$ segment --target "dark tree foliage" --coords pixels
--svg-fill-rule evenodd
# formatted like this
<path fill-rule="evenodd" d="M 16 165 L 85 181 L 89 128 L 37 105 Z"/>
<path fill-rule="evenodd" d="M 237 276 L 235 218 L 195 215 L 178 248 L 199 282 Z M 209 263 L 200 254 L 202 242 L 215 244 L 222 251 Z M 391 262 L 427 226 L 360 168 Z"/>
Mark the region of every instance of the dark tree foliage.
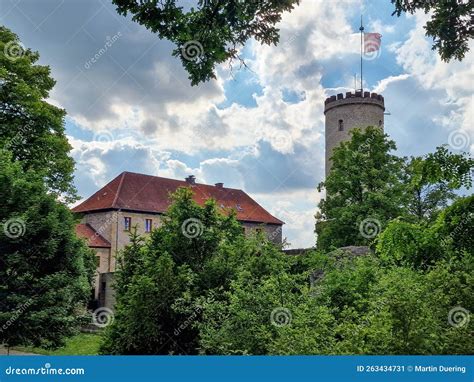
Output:
<path fill-rule="evenodd" d="M 266 1 L 258 0 L 200 0 L 195 2 L 195 6 L 188 9 L 180 5 L 180 1 L 172 0 L 113 0 L 118 12 L 123 15 L 132 14 L 133 20 L 149 29 L 161 38 L 168 39 L 177 45 L 172 54 L 181 59 L 183 65 L 193 85 L 215 78 L 214 70 L 217 65 L 231 59 L 240 59 L 238 49 L 242 46 L 251 38 L 263 44 L 276 44 L 279 40 L 279 30 L 275 26 L 280 20 L 283 12 L 292 10 L 299 0 L 270 0 Z"/>
<path fill-rule="evenodd" d="M 71 335 L 78 327 L 80 316 L 90 295 L 92 278 L 95 267 L 94 255 L 84 242 L 76 237 L 74 231 L 75 221 L 67 206 L 60 203 L 47 191 L 41 176 L 29 171 L 24 172 L 18 161 L 12 161 L 9 153 L 0 150 L 0 193 L 2 200 L 0 207 L 0 341 L 9 347 L 17 345 L 29 345 L 51 347 L 62 345 L 65 337 Z"/>
<path fill-rule="evenodd" d="M 172 195 L 173 203 L 168 210 L 161 226 L 153 231 L 149 240 L 144 243 L 132 232 L 131 243 L 123 252 L 119 258 L 116 282 L 117 300 L 115 321 L 109 329 L 101 352 L 115 354 L 196 354 L 198 345 L 198 333 L 194 327 L 195 321 L 200 315 L 201 309 L 197 301 L 199 297 L 216 288 L 226 288 L 230 281 L 234 267 L 240 260 L 234 256 L 233 245 L 242 244 L 242 228 L 235 218 L 235 213 L 224 215 L 218 209 L 214 201 L 210 200 L 203 207 L 196 204 L 193 199 L 191 190 L 182 188 Z"/>
<path fill-rule="evenodd" d="M 407 266 L 425 270 L 442 260 L 449 261 L 468 253 L 474 254 L 474 243 L 473 239 L 474 229 L 474 196 L 458 199 L 451 205 L 440 212 L 435 221 L 412 223 L 399 220 L 395 220 L 389 223 L 387 228 L 378 236 L 376 249 L 379 256 L 386 264 L 395 264 L 399 266 Z"/>
<path fill-rule="evenodd" d="M 474 16 L 474 2 L 471 0 L 390 0 L 395 5 L 395 9 L 392 15 L 400 16 L 404 11 L 412 14 L 419 10 L 426 12 L 424 13 L 432 12 L 431 20 L 425 25 L 426 35 L 432 37 L 434 41 L 433 50 L 437 50 L 442 60 L 448 61 L 454 58 L 461 61 L 469 50 L 469 40 L 474 37 L 473 14 Z"/>
<path fill-rule="evenodd" d="M 223 216 L 212 201 L 202 208 L 193 202 L 190 189 L 178 190 L 163 225 L 154 231 L 149 240 L 143 242 L 132 232 L 131 244 L 122 253 L 117 278 L 116 320 L 107 330 L 102 352 L 109 354 L 286 354 L 470 354 L 474 344 L 468 328 L 466 312 L 474 310 L 472 241 L 467 240 L 467 235 L 472 236 L 472 218 L 465 214 L 472 210 L 473 197 L 461 199 L 442 211 L 434 222 L 429 220 L 420 232 L 408 233 L 415 225 L 394 220 L 381 235 L 375 251 L 364 256 L 350 256 L 341 251 L 327 253 L 311 252 L 301 256 L 289 256 L 260 236 L 244 237 L 234 216 Z M 191 230 L 183 235 L 183 224 L 190 219 L 198 219 L 202 224 L 198 230 Z M 438 249 L 435 256 L 429 249 L 436 245 Z"/>
<path fill-rule="evenodd" d="M 390 220 L 402 214 L 403 184 L 402 180 L 403 172 L 403 159 L 390 153 L 396 149 L 395 141 L 389 140 L 378 127 L 369 127 L 365 130 L 355 129 L 351 131 L 352 137 L 350 141 L 341 143 L 333 152 L 331 171 L 324 182 L 318 185 L 319 190 L 326 189 L 326 197 L 320 203 L 321 212 L 316 224 L 316 231 L 318 235 L 317 248 L 325 250 L 350 245 L 368 245 L 374 237 L 370 231 L 365 235 L 361 234 L 361 227 L 365 219 L 369 219 L 375 234 L 379 232 L 386 224 Z"/>
<path fill-rule="evenodd" d="M 23 47 L 17 36 L 5 27 L 0 26 L 0 147 L 13 152 L 13 159 L 20 161 L 24 170 L 30 169 L 42 174 L 50 191 L 62 196 L 68 201 L 77 200 L 73 181 L 74 160 L 68 155 L 71 148 L 65 134 L 64 123 L 65 111 L 45 102 L 56 82 L 50 75 L 50 70 L 48 66 L 38 65 L 39 54 Z"/>
<path fill-rule="evenodd" d="M 244 65 L 245 64 L 237 51 L 251 38 L 263 44 L 277 44 L 279 40 L 279 29 L 275 26 L 281 19 L 283 12 L 290 12 L 301 2 L 297 0 L 196 0 L 193 7 L 187 8 L 176 0 L 113 0 L 118 12 L 123 15 L 132 14 L 132 19 L 157 34 L 161 38 L 170 40 L 177 46 L 172 55 L 179 57 L 193 85 L 215 78 L 215 67 L 225 61 L 237 59 Z M 474 2 L 467 0 L 391 0 L 395 7 L 393 14 L 399 16 L 404 12 L 413 13 L 420 9 L 426 12 L 433 12 L 433 16 L 425 27 L 427 35 L 434 39 L 433 49 L 437 50 L 443 60 L 448 61 L 453 58 L 461 60 L 469 50 L 469 41 L 474 35 L 472 16 L 474 12 Z"/>
<path fill-rule="evenodd" d="M 325 250 L 351 245 L 367 245 L 372 243 L 378 233 L 382 231 L 392 219 L 400 218 L 406 222 L 424 224 L 435 221 L 439 213 L 458 197 L 455 191 L 463 187 L 467 189 L 471 189 L 474 160 L 466 153 L 455 154 L 448 151 L 445 146 L 438 147 L 435 152 L 421 157 L 401 158 L 390 153 L 397 148 L 393 142 L 377 128 L 369 127 L 364 130 L 354 129 L 350 142 L 344 142 L 334 150 L 331 172 L 318 188 L 326 190 L 326 197 L 320 203 L 321 213 L 317 216 L 316 231 L 318 236 L 317 245 L 319 249 Z M 431 244 L 436 247 L 436 239 Z"/>
<path fill-rule="evenodd" d="M 448 206 L 450 202 L 457 198 L 455 191 L 463 187 L 469 190 L 472 186 L 472 173 L 474 166 L 474 160 L 466 153 L 456 154 L 449 152 L 445 145 L 437 148 L 434 153 L 430 153 L 422 157 L 412 157 L 407 163 L 405 169 L 405 177 L 406 201 L 407 213 L 414 221 L 422 221 L 428 219 L 432 220 L 436 218 L 439 211 Z"/>

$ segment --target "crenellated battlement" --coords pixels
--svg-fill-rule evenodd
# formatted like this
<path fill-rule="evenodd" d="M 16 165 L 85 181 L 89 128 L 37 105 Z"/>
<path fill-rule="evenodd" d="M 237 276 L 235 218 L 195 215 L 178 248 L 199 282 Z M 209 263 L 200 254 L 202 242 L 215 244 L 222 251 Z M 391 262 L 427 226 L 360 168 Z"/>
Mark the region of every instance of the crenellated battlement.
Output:
<path fill-rule="evenodd" d="M 355 92 L 346 92 L 345 94 L 341 93 L 326 98 L 325 103 L 325 112 L 334 107 L 341 105 L 345 105 L 354 103 L 357 104 L 372 104 L 380 106 L 384 109 L 384 97 L 380 94 L 368 92 L 357 91 Z"/>
<path fill-rule="evenodd" d="M 358 98 L 369 99 L 374 101 L 378 101 L 382 103 L 383 106 L 384 102 L 384 99 L 382 95 L 376 93 L 357 91 L 355 92 L 346 92 L 346 94 L 342 93 L 326 98 L 326 101 L 323 103 L 326 105 L 329 103 L 338 101 L 343 100 Z"/>

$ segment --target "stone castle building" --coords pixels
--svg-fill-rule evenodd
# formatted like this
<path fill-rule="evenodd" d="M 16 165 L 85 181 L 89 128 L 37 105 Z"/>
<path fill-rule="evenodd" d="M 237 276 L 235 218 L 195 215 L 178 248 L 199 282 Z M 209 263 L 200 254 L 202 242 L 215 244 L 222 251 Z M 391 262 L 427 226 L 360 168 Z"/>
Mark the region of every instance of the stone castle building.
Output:
<path fill-rule="evenodd" d="M 325 118 L 325 170 L 326 178 L 329 173 L 331 168 L 331 163 L 330 159 L 334 148 L 344 141 L 350 140 L 350 130 L 357 127 L 364 128 L 368 126 L 377 126 L 384 129 L 384 113 L 385 109 L 383 96 L 375 93 L 357 91 L 354 93 L 348 91 L 345 95 L 342 93 L 328 97 L 325 101 L 325 106 L 324 110 Z"/>
<path fill-rule="evenodd" d="M 234 209 L 246 235 L 259 230 L 264 231 L 269 239 L 279 245 L 282 241 L 282 221 L 273 216 L 243 191 L 224 187 L 223 182 L 214 185 L 198 184 L 192 174 L 183 181 L 128 172 L 123 172 L 89 198 L 74 208 L 73 212 L 81 215 L 81 221 L 76 228 L 77 235 L 85 239 L 90 247 L 95 250 L 97 259 L 97 275 L 93 297 L 99 306 L 112 307 L 114 302 L 112 285 L 117 253 L 129 243 L 130 228 L 136 226 L 139 234 L 145 236 L 161 224 L 161 220 L 170 204 L 169 194 L 174 192 L 180 187 L 188 187 L 193 190 L 195 202 L 202 205 L 206 200 L 213 198 L 222 210 Z M 377 126 L 384 129 L 384 97 L 375 93 L 358 91 L 330 96 L 325 101 L 325 171 L 327 177 L 331 168 L 332 150 L 342 142 L 350 139 L 350 131 L 357 127 Z"/>
<path fill-rule="evenodd" d="M 97 263 L 97 274 L 94 293 L 94 299 L 99 306 L 113 307 L 113 292 L 111 285 L 116 267 L 116 254 L 129 243 L 130 228 L 137 226 L 137 234 L 147 236 L 155 228 L 160 226 L 162 218 L 171 203 L 169 195 L 181 187 L 191 188 L 194 193 L 194 200 L 201 205 L 208 199 L 213 198 L 224 213 L 230 209 L 234 209 L 246 235 L 259 230 L 264 231 L 269 240 L 277 244 L 282 244 L 282 221 L 273 216 L 242 190 L 224 187 L 223 182 L 210 185 L 196 183 L 193 175 L 189 176 L 183 181 L 129 172 L 123 172 L 90 197 L 71 210 L 81 216 L 81 221 L 76 227 L 76 234 L 87 241 L 89 247 L 93 248 L 96 253 Z"/>

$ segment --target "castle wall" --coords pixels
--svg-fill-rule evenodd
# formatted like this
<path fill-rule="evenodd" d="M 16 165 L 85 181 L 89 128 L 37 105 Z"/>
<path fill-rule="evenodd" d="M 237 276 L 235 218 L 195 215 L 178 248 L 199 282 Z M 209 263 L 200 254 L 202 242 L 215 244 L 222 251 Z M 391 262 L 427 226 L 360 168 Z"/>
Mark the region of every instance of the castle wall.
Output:
<path fill-rule="evenodd" d="M 83 217 L 82 222 L 90 225 L 93 229 L 107 240 L 111 244 L 111 248 L 107 250 L 107 254 L 106 258 L 102 259 L 102 253 L 101 256 L 100 273 L 106 272 L 110 272 L 112 264 L 114 264 L 115 260 L 114 256 L 115 252 L 115 228 L 117 220 L 117 211 L 107 211 L 105 212 L 97 212 L 86 214 Z"/>
<path fill-rule="evenodd" d="M 131 227 L 137 227 L 137 233 L 141 236 L 145 237 L 150 234 L 145 231 L 145 223 L 146 219 L 152 219 L 152 229 L 159 227 L 162 221 L 162 215 L 158 214 L 136 212 L 132 212 L 117 210 L 119 211 L 96 212 L 85 214 L 81 222 L 90 224 L 94 229 L 110 242 L 111 246 L 110 250 L 106 249 L 94 248 L 100 258 L 99 273 L 114 272 L 116 268 L 116 257 L 117 253 L 130 243 L 129 234 L 131 232 L 125 229 L 125 217 L 131 218 Z M 247 222 L 242 222 L 247 235 L 259 229 L 263 229 L 267 235 L 268 239 L 276 244 L 281 244 L 282 240 L 282 227 L 278 225 Z"/>
<path fill-rule="evenodd" d="M 98 233 L 111 243 L 112 243 L 112 233 L 111 229 L 113 224 L 115 224 L 116 219 L 115 215 L 115 211 L 108 211 L 104 212 L 97 212 L 86 214 L 83 217 L 82 222 L 88 224 Z"/>
<path fill-rule="evenodd" d="M 125 217 L 131 217 L 131 227 L 137 227 L 137 234 L 144 237 L 148 236 L 150 234 L 145 231 L 145 219 L 152 219 L 152 229 L 159 227 L 161 224 L 161 215 L 156 214 L 122 211 L 116 211 L 116 216 L 115 223 L 112 228 L 112 236 L 113 238 L 111 242 L 112 246 L 112 255 L 109 272 L 114 272 L 116 267 L 116 253 L 121 250 L 130 243 L 129 237 L 130 231 L 125 230 Z"/>
<path fill-rule="evenodd" d="M 157 214 L 131 212 L 116 210 L 118 211 L 95 212 L 83 215 L 82 222 L 90 224 L 94 229 L 97 232 L 110 242 L 111 247 L 108 253 L 106 264 L 101 261 L 100 272 L 114 272 L 116 265 L 116 256 L 117 252 L 123 249 L 130 242 L 129 237 L 130 231 L 125 230 L 125 226 L 124 217 L 131 217 L 131 227 L 137 226 L 137 234 L 144 236 L 150 233 L 145 232 L 145 219 L 152 219 L 152 229 L 158 227 L 161 223 L 161 216 Z"/>
<path fill-rule="evenodd" d="M 152 229 L 159 227 L 161 223 L 162 216 L 158 214 L 152 214 L 135 212 L 119 211 L 111 211 L 109 212 L 100 212 L 87 214 L 82 218 L 83 222 L 88 223 L 111 243 L 111 248 L 93 248 L 99 258 L 97 273 L 94 281 L 95 297 L 98 301 L 99 305 L 112 309 L 115 303 L 115 293 L 113 285 L 114 277 L 114 273 L 116 269 L 116 258 L 117 252 L 121 250 L 130 242 L 129 237 L 130 231 L 125 230 L 125 217 L 131 217 L 131 227 L 137 226 L 137 233 L 145 238 L 149 233 L 145 232 L 145 219 L 152 219 Z M 246 235 L 252 235 L 258 230 L 263 229 L 268 239 L 278 245 L 282 243 L 282 226 L 271 224 L 267 224 L 248 222 L 242 222 Z"/>
<path fill-rule="evenodd" d="M 242 222 L 246 235 L 250 235 L 256 232 L 257 230 L 262 229 L 264 230 L 268 240 L 278 245 L 282 243 L 282 226 L 278 225 L 247 222 Z"/>
<path fill-rule="evenodd" d="M 359 92 L 353 93 L 348 92 L 345 96 L 341 93 L 336 96 L 333 96 L 326 99 L 324 112 L 326 118 L 325 129 L 326 139 L 325 137 L 326 149 L 325 157 L 326 161 L 325 168 L 326 176 L 328 175 L 331 167 L 331 163 L 330 159 L 334 148 L 344 141 L 351 140 L 350 130 L 357 127 L 362 128 L 369 126 L 377 126 L 383 129 L 384 121 L 384 100 L 382 96 L 374 93 L 365 92 L 363 93 Z M 342 120 L 342 130 L 339 128 Z"/>
<path fill-rule="evenodd" d="M 99 279 L 99 291 L 98 295 L 99 305 L 102 307 L 106 307 L 113 310 L 116 300 L 115 296 L 114 281 L 114 273 L 101 273 Z"/>
<path fill-rule="evenodd" d="M 100 274 L 105 273 L 109 271 L 109 265 L 110 257 L 111 253 L 110 248 L 92 248 L 95 252 L 95 253 L 98 258 L 98 265 L 95 276 L 94 281 L 95 297 L 97 300 L 99 295 L 100 279 Z"/>

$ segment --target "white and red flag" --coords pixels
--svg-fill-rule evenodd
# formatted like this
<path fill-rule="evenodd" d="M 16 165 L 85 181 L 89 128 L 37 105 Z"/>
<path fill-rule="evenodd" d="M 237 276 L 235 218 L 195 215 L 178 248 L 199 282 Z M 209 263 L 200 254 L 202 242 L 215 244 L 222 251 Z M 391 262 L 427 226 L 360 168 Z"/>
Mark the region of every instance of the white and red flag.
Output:
<path fill-rule="evenodd" d="M 382 35 L 378 33 L 364 33 L 364 53 L 370 53 L 375 52 L 379 50 L 381 45 L 381 39 Z"/>

